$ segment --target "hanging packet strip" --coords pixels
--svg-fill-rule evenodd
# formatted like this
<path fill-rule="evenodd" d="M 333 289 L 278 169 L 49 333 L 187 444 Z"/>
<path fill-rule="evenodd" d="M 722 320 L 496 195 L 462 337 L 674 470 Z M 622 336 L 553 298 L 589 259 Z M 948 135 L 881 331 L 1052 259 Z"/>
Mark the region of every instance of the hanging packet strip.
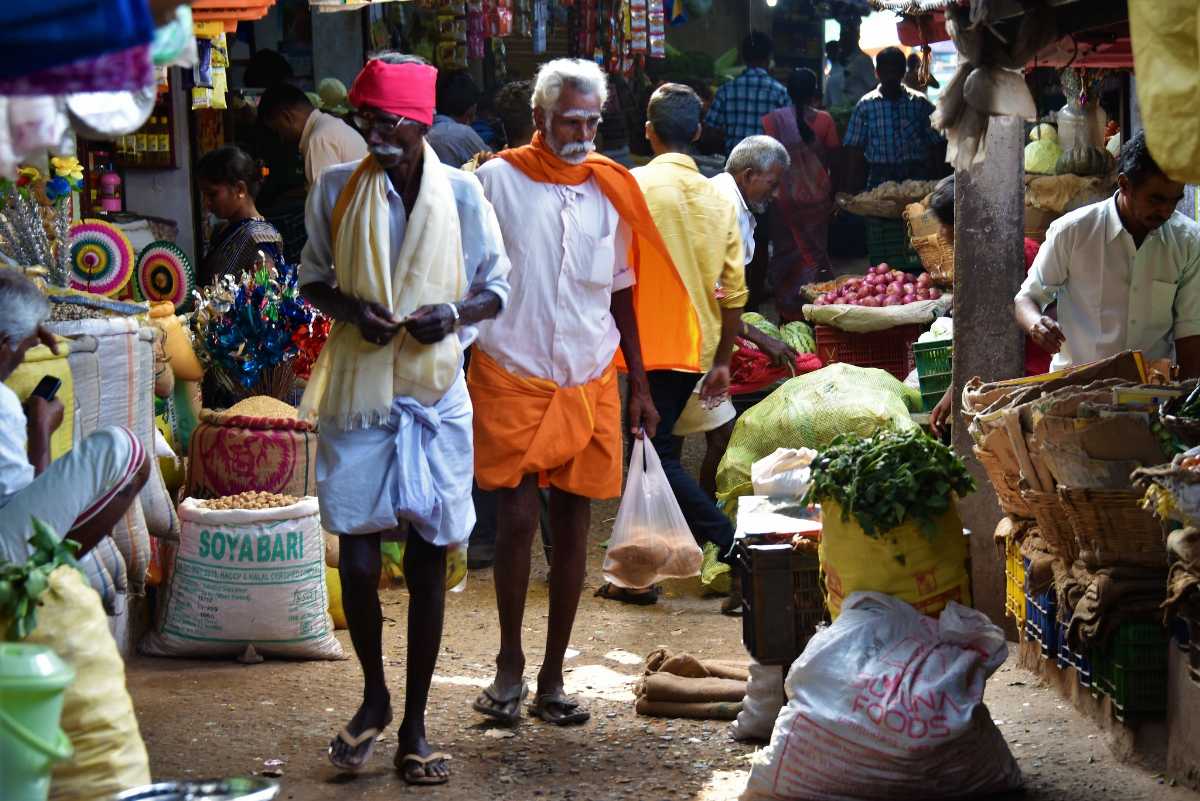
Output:
<path fill-rule="evenodd" d="M 665 45 L 665 17 L 662 3 L 657 0 L 651 0 L 648 16 L 648 32 L 649 54 L 652 58 L 665 58 L 666 54 Z"/>
<path fill-rule="evenodd" d="M 648 52 L 648 33 L 647 0 L 630 0 L 630 51 L 635 54 Z"/>
<path fill-rule="evenodd" d="M 535 54 L 543 54 L 547 48 L 548 24 L 549 11 L 548 0 L 533 0 L 532 9 L 532 36 L 533 40 L 532 49 Z"/>

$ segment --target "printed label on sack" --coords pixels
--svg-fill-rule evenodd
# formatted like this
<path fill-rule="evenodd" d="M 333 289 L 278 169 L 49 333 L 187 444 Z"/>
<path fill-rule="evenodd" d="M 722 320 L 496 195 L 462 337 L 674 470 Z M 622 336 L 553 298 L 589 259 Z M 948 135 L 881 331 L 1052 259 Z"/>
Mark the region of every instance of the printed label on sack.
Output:
<path fill-rule="evenodd" d="M 218 642 L 298 643 L 322 637 L 328 633 L 324 587 L 324 551 L 319 539 L 313 544 L 312 520 L 304 518 L 233 527 L 194 525 L 194 536 L 184 536 L 177 556 L 162 633 L 190 640 Z M 273 629 L 273 637 L 263 637 L 265 626 Z"/>

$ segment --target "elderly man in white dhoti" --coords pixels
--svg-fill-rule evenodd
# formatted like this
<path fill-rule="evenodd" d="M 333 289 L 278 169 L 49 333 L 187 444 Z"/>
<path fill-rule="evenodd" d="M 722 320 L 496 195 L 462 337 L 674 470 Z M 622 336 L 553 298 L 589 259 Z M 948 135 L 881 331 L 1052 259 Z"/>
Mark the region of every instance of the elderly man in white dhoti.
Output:
<path fill-rule="evenodd" d="M 339 536 L 343 603 L 354 647 L 364 674 L 364 696 L 359 710 L 331 743 L 328 757 L 342 771 L 355 772 L 365 767 L 378 736 L 392 720 L 392 708 L 383 670 L 381 610 L 378 595 L 381 535 L 407 534 L 404 570 L 411 599 L 408 610 L 407 683 L 395 765 L 410 784 L 440 784 L 449 780 L 448 756 L 431 748 L 425 736 L 425 709 L 443 627 L 446 547 L 466 542 L 475 520 L 472 499 L 472 406 L 462 374 L 462 349 L 475 338 L 474 324 L 496 315 L 508 296 L 508 261 L 494 213 L 475 177 L 442 165 L 424 139 L 433 115 L 436 69 L 413 56 L 383 55 L 368 62 L 349 91 L 354 123 L 366 138 L 370 154 L 360 163 L 335 166 L 322 173 L 309 198 L 305 221 L 309 235 L 300 270 L 303 296 L 336 321 L 305 393 L 300 414 L 321 424 L 316 481 L 324 526 Z"/>

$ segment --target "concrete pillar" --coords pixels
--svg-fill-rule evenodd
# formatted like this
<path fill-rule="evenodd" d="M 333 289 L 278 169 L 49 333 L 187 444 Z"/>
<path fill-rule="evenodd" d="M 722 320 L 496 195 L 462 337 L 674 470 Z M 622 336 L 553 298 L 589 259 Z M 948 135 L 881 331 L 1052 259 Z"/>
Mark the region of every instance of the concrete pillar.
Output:
<path fill-rule="evenodd" d="M 312 46 L 314 83 L 328 77 L 339 78 L 348 88 L 365 63 L 364 44 L 364 28 L 367 11 L 359 9 L 335 13 L 312 13 Z"/>
<path fill-rule="evenodd" d="M 954 316 L 954 397 L 959 399 L 965 382 L 976 375 L 990 381 L 1023 375 L 1024 340 L 1013 318 L 1013 299 L 1025 275 L 1024 244 L 1023 126 L 1018 118 L 992 118 L 988 133 L 986 161 L 969 171 L 959 171 L 956 176 Z M 964 525 L 971 531 L 972 584 L 975 605 L 999 625 L 1004 625 L 1005 568 L 994 547 L 992 536 L 1001 515 L 993 489 L 972 451 L 972 442 L 965 423 L 959 418 L 954 425 L 954 448 L 974 475 L 980 489 L 960 503 Z"/>

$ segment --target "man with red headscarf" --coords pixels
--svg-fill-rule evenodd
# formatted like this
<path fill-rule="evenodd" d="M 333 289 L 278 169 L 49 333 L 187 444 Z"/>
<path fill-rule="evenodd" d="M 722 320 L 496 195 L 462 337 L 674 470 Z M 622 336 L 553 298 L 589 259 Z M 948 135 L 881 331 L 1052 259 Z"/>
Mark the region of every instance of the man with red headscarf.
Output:
<path fill-rule="evenodd" d="M 535 132 L 531 145 L 503 151 L 476 172 L 497 213 L 507 249 L 513 260 L 511 301 L 504 314 L 484 325 L 469 370 L 469 386 L 475 407 L 476 481 L 484 490 L 499 490 L 499 521 L 494 572 L 501 632 L 496 678 L 474 703 L 475 710 L 495 720 L 515 722 L 527 690 L 521 633 L 530 572 L 531 542 L 540 511 L 538 485 L 550 487 L 551 570 L 547 640 L 531 714 L 556 725 L 584 723 L 590 714 L 564 693 L 563 664 L 584 580 L 591 500 L 616 497 L 621 491 L 622 441 L 616 371 L 619 362 L 628 367 L 628 421 L 631 431 L 653 436 L 658 421 L 646 377 L 646 369 L 699 369 L 698 326 L 694 314 L 680 326 L 672 314 L 668 329 L 653 328 L 656 307 L 692 308 L 636 181 L 624 167 L 594 152 L 594 142 L 608 88 L 604 73 L 592 61 L 559 59 L 540 67 L 531 100 Z"/>
<path fill-rule="evenodd" d="M 409 591 L 407 681 L 395 766 L 411 784 L 442 784 L 449 778 L 448 755 L 433 750 L 425 738 L 425 709 L 442 633 L 447 548 L 464 545 L 475 521 L 472 500 L 472 408 L 462 372 L 462 350 L 476 338 L 476 324 L 495 315 L 507 299 L 509 266 L 494 213 L 475 177 L 442 165 L 424 137 L 432 121 L 436 70 L 417 57 L 386 54 L 369 61 L 348 92 L 355 124 L 367 142 L 369 155 L 360 162 L 333 167 L 323 172 L 309 197 L 306 215 L 308 238 L 299 275 L 304 296 L 335 322 L 307 386 L 300 416 L 321 422 L 316 479 L 324 527 L 339 536 L 342 598 L 355 650 L 365 675 L 361 708 L 329 745 L 331 763 L 348 773 L 365 767 L 378 736 L 392 720 L 392 708 L 383 670 L 381 609 L 377 592 L 381 567 L 380 537 L 406 536 L 404 571 Z"/>

